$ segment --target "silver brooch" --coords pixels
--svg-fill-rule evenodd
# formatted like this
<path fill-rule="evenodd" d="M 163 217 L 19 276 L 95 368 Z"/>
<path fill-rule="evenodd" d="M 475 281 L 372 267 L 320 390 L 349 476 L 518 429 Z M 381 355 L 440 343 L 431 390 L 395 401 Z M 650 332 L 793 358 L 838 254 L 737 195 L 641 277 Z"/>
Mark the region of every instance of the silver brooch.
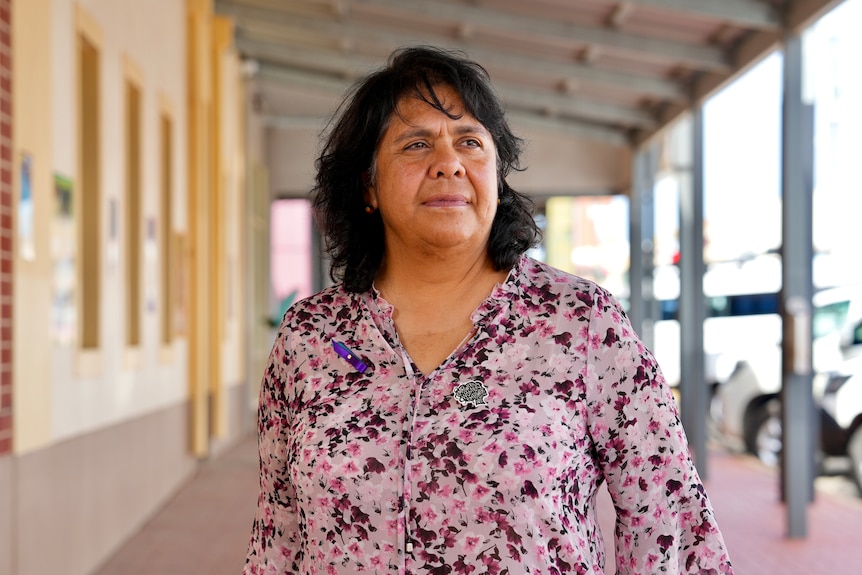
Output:
<path fill-rule="evenodd" d="M 463 406 L 472 405 L 470 406 L 487 405 L 485 399 L 488 395 L 488 389 L 481 381 L 470 381 L 457 386 L 454 390 L 454 398 Z"/>

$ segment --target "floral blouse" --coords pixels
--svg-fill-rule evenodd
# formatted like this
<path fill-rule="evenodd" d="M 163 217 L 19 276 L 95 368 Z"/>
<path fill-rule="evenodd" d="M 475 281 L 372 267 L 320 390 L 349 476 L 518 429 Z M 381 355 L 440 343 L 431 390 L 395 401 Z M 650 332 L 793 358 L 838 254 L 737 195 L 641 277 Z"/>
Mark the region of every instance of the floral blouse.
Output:
<path fill-rule="evenodd" d="M 259 412 L 260 493 L 244 574 L 603 574 L 604 547 L 595 509 L 597 490 L 605 480 L 617 512 L 615 540 L 617 573 L 733 573 L 708 497 L 694 467 L 672 395 L 652 354 L 643 346 L 614 297 L 596 285 L 524 257 L 473 313 L 474 334 L 430 374 L 420 374 L 398 339 L 390 306 L 376 290 L 356 294 L 335 286 L 295 304 L 284 316 L 262 383 Z"/>

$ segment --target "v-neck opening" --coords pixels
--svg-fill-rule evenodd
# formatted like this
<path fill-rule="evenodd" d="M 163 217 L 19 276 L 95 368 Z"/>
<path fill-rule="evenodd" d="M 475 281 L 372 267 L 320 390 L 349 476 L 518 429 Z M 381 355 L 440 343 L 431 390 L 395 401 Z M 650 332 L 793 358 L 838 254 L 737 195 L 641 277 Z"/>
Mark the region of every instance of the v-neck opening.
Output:
<path fill-rule="evenodd" d="M 401 349 L 406 366 L 417 376 L 427 379 L 446 366 L 457 359 L 460 354 L 464 352 L 480 332 L 487 330 L 487 326 L 495 321 L 511 304 L 512 291 L 518 291 L 519 277 L 523 272 L 526 256 L 522 256 L 512 267 L 504 279 L 494 285 L 489 293 L 470 314 L 471 328 L 465 337 L 441 362 L 427 373 L 422 372 L 402 341 L 393 317 L 395 309 L 374 284 L 366 294 L 366 300 L 373 322 L 391 347 Z"/>

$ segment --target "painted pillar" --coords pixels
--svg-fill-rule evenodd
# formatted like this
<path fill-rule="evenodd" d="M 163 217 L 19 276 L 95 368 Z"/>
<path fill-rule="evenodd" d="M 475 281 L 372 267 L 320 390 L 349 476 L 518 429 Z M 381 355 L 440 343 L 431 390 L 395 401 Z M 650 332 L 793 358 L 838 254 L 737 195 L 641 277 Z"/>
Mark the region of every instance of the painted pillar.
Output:
<path fill-rule="evenodd" d="M 13 431 L 12 392 L 13 381 L 12 374 L 13 272 L 13 234 L 14 230 L 12 208 L 13 204 L 12 99 L 11 0 L 0 0 L 0 456 L 12 450 Z"/>
<path fill-rule="evenodd" d="M 212 99 L 211 60 L 211 36 L 212 0 L 187 0 L 187 48 L 188 187 L 189 335 L 188 353 L 189 357 L 190 446 L 193 454 L 199 457 L 208 456 L 210 433 L 210 382 L 213 375 L 210 368 L 219 357 L 211 358 L 211 283 L 213 279 L 211 266 L 209 238 L 210 234 L 211 184 L 211 153 L 210 130 Z"/>

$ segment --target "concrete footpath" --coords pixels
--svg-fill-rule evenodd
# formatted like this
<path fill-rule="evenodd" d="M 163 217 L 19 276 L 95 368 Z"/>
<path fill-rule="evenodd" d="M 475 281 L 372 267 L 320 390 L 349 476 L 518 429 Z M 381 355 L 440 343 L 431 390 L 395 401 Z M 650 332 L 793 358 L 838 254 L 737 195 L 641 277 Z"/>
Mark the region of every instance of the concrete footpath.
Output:
<path fill-rule="evenodd" d="M 800 541 L 785 538 L 786 513 L 784 505 L 779 502 L 777 474 L 749 456 L 735 455 L 717 449 L 710 452 L 707 491 L 714 505 L 737 575 L 857 575 L 862 572 L 862 499 L 845 488 L 835 488 L 831 478 L 819 479 L 815 502 L 808 507 L 808 536 Z M 255 436 L 248 436 L 220 456 L 202 464 L 195 476 L 130 540 L 93 575 L 240 575 L 257 496 L 257 457 Z M 612 546 L 613 511 L 607 493 L 602 494 L 599 508 L 607 546 Z M 613 555 L 609 554 L 608 574 L 614 573 Z"/>

